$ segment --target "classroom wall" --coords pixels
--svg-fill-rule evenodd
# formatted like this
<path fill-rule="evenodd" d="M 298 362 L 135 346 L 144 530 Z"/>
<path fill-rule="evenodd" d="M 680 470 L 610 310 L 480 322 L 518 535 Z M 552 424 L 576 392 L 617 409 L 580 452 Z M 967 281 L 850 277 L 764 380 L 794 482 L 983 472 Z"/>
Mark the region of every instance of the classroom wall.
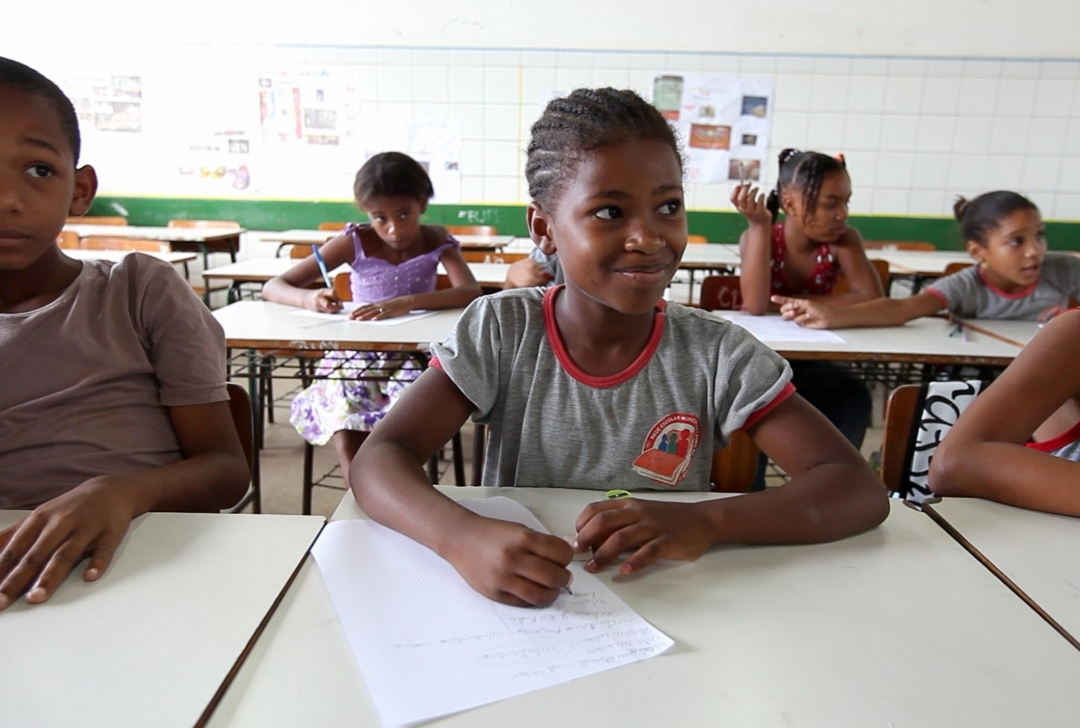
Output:
<path fill-rule="evenodd" d="M 636 0 L 619 3 L 518 2 L 410 3 L 404 15 L 396 7 L 329 0 L 305 4 L 302 13 L 277 1 L 260 5 L 259 15 L 198 1 L 152 36 L 153 43 L 113 44 L 89 55 L 84 41 L 120 24 L 133 39 L 143 27 L 127 5 L 111 1 L 95 3 L 94 12 L 52 31 L 57 42 L 42 45 L 21 31 L 44 22 L 45 10 L 20 6 L 0 31 L 0 48 L 60 78 L 73 69 L 143 74 L 148 94 L 156 74 L 174 86 L 225 94 L 229 78 L 268 69 L 324 68 L 356 80 L 363 117 L 409 122 L 451 119 L 462 126 L 462 204 L 448 211 L 450 215 L 524 204 L 523 151 L 529 126 L 550 94 L 588 85 L 628 86 L 648 95 L 655 71 L 696 71 L 770 78 L 776 84 L 769 159 L 785 146 L 845 152 L 854 183 L 853 213 L 902 222 L 904 215 L 931 218 L 949 215 L 953 196 L 1006 187 L 1027 193 L 1051 220 L 1080 220 L 1080 61 L 1074 32 L 1080 18 L 1080 3 L 978 1 L 885 3 L 773 2 L 764 10 L 730 2 L 686 2 L 670 8 Z M 103 175 L 102 202 L 165 195 L 164 210 L 179 197 L 161 188 L 152 150 L 140 150 L 141 176 L 109 173 L 125 164 L 115 147 L 93 161 Z M 348 200 L 352 174 L 315 169 L 284 197 L 337 204 Z M 726 184 L 691 185 L 688 206 L 706 212 L 730 210 Z M 1061 226 L 1056 246 L 1080 247 L 1072 226 Z M 771 185 L 776 172 L 770 163 L 762 183 Z M 221 202 L 223 211 L 240 200 Z"/>

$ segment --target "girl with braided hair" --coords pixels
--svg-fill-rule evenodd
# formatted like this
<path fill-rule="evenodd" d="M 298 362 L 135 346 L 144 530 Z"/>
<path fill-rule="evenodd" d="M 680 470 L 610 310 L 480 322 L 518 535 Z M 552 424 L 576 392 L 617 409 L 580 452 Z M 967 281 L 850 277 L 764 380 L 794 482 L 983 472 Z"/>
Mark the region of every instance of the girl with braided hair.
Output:
<path fill-rule="evenodd" d="M 545 254 L 558 254 L 566 284 L 508 290 L 473 301 L 445 342 L 433 346 L 433 364 L 409 387 L 360 449 L 350 471 L 353 494 L 367 515 L 425 545 L 448 561 L 473 588 L 492 599 L 519 606 L 550 604 L 571 579 L 567 566 L 577 552 L 588 554 L 585 570 L 596 572 L 626 553 L 619 572 L 636 573 L 658 559 L 693 560 L 720 543 L 811 543 L 846 537 L 877 525 L 889 510 L 884 490 L 858 452 L 790 387 L 790 371 L 785 361 L 741 328 L 707 312 L 662 300 L 687 244 L 682 161 L 674 133 L 658 111 L 632 91 L 584 88 L 551 102 L 532 128 L 526 171 L 532 201 L 526 213 L 530 236 Z M 470 418 L 488 425 L 484 486 L 569 487 L 599 490 L 708 490 L 712 453 L 741 428 L 793 476 L 791 483 L 764 493 L 687 503 L 637 497 L 593 502 L 576 518 L 573 544 L 515 523 L 481 517 L 432 488 L 422 464 Z"/>
<path fill-rule="evenodd" d="M 822 307 L 841 307 L 883 297 L 881 279 L 866 257 L 859 232 L 847 224 L 851 185 L 843 157 L 831 157 L 817 152 L 786 149 L 779 155 L 779 172 L 776 187 L 765 196 L 748 184 L 739 184 L 730 199 L 750 225 L 740 238 L 741 269 L 740 284 L 745 310 L 755 315 L 778 310 L 778 304 L 771 304 L 771 296 L 790 296 L 817 302 Z M 807 400 L 823 412 L 857 448 L 861 446 L 871 419 L 872 401 L 865 383 L 835 363 L 814 361 L 793 361 L 794 385 Z M 846 293 L 832 293 L 841 270 L 850 285 Z M 765 461 L 762 457 L 755 488 L 763 488 Z M 776 221 L 781 208 L 785 213 L 784 221 Z"/>

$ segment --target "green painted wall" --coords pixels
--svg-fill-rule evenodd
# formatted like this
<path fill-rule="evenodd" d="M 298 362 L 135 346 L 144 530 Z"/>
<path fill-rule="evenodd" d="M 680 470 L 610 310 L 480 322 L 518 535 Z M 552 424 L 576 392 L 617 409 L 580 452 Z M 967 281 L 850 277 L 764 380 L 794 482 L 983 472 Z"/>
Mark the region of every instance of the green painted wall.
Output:
<path fill-rule="evenodd" d="M 90 211 L 91 215 L 125 215 L 133 225 L 163 225 L 172 218 L 236 220 L 247 229 L 278 230 L 297 228 L 315 228 L 320 222 L 359 220 L 361 216 L 351 203 L 326 201 L 201 199 L 134 197 L 98 197 Z M 943 217 L 874 216 L 852 216 L 851 222 L 867 240 L 929 241 L 942 250 L 963 248 L 956 221 Z M 424 220 L 433 224 L 471 224 L 495 226 L 501 234 L 526 235 L 524 205 L 431 205 Z M 706 236 L 712 242 L 735 242 L 746 225 L 742 217 L 735 212 L 708 212 L 690 210 L 688 214 L 690 232 Z M 1047 222 L 1047 235 L 1053 249 L 1080 250 L 1080 222 Z"/>

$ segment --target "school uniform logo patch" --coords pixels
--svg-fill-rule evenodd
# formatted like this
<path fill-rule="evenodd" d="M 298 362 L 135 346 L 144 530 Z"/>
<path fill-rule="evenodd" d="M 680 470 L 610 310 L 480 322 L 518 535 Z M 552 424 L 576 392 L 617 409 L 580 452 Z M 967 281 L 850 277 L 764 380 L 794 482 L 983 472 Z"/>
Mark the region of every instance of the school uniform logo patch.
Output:
<path fill-rule="evenodd" d="M 653 426 L 645 439 L 641 454 L 633 461 L 632 469 L 640 474 L 664 485 L 675 486 L 684 478 L 691 464 L 700 439 L 700 427 L 698 418 L 692 414 L 674 413 L 666 416 Z"/>

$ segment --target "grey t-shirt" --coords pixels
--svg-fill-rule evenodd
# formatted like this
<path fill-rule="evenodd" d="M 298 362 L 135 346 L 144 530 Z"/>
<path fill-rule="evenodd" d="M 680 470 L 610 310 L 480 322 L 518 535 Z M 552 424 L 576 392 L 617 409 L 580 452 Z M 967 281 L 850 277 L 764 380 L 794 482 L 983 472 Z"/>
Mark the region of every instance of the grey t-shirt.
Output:
<path fill-rule="evenodd" d="M 624 372 L 605 378 L 592 377 L 579 369 L 569 358 L 555 326 L 552 308 L 561 287 L 510 290 L 473 301 L 446 342 L 432 346 L 436 363 L 476 407 L 475 420 L 490 426 L 483 485 L 646 490 L 708 490 L 712 451 L 727 444 L 732 432 L 748 425 L 791 392 L 791 371 L 786 361 L 741 328 L 707 312 L 661 301 L 650 341 L 638 359 Z"/>
<path fill-rule="evenodd" d="M 1035 320 L 1044 312 L 1051 309 L 1068 306 L 1070 297 L 1080 299 L 1080 257 L 1069 254 L 1048 253 L 1044 259 L 1039 279 L 1030 289 L 1016 294 L 1007 294 L 991 286 L 984 277 L 976 264 L 939 280 L 925 289 L 941 299 L 944 308 L 954 314 L 968 318 Z"/>
<path fill-rule="evenodd" d="M 116 264 L 87 260 L 77 278 L 57 300 L 35 311 L 0 316 L 0 509 L 31 508 L 57 496 L 98 475 L 156 468 L 183 458 L 166 407 L 227 401 L 224 336 L 220 326 L 172 266 L 147 256 L 132 253 Z"/>

